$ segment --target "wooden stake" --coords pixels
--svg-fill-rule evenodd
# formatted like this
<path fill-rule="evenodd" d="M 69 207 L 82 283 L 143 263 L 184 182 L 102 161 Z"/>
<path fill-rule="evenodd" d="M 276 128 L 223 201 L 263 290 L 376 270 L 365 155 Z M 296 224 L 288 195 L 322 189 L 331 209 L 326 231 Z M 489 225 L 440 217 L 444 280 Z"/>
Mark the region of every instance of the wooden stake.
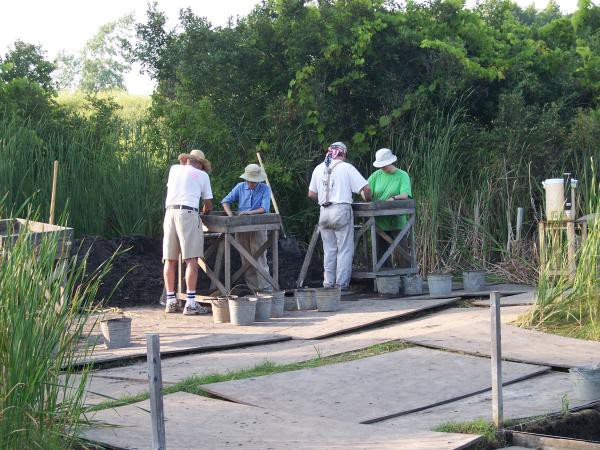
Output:
<path fill-rule="evenodd" d="M 490 293 L 491 327 L 491 368 L 492 390 L 492 415 L 493 421 L 497 429 L 503 429 L 503 403 L 502 380 L 502 365 L 501 342 L 500 297 L 499 292 L 494 291 Z"/>
<path fill-rule="evenodd" d="M 146 333 L 147 347 L 147 356 L 148 374 L 150 397 L 151 418 L 152 424 L 152 450 L 166 450 L 166 439 L 164 419 L 161 364 L 160 353 L 160 341 L 158 333 Z"/>
<path fill-rule="evenodd" d="M 524 217 L 524 208 L 520 207 L 517 210 L 517 215 L 516 236 L 516 241 L 518 247 L 520 244 L 522 229 Z"/>
<path fill-rule="evenodd" d="M 49 220 L 49 224 L 52 225 L 54 224 L 55 209 L 56 197 L 57 182 L 58 170 L 58 162 L 56 159 L 53 164 L 53 175 L 51 191 L 50 213 Z"/>

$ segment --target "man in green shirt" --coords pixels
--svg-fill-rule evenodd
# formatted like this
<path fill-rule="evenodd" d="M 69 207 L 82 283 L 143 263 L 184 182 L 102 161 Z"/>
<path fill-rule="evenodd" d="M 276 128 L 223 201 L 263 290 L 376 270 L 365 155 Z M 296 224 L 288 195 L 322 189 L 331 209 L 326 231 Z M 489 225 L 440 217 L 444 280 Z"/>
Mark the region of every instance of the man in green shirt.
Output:
<path fill-rule="evenodd" d="M 372 192 L 373 201 L 381 201 L 404 200 L 412 197 L 411 183 L 408 173 L 395 166 L 397 158 L 390 149 L 382 148 L 376 152 L 376 160 L 372 165 L 380 170 L 377 170 L 369 177 L 368 182 Z M 376 218 L 376 223 L 378 227 L 393 238 L 399 233 L 406 223 L 407 219 L 405 215 L 399 215 L 395 216 L 384 216 Z M 378 256 L 381 257 L 389 245 L 382 237 L 378 236 Z M 406 250 L 408 249 L 408 235 L 401 240 L 400 247 Z M 404 266 L 406 262 L 405 258 L 400 258 L 397 262 Z M 389 263 L 391 258 L 385 262 Z"/>

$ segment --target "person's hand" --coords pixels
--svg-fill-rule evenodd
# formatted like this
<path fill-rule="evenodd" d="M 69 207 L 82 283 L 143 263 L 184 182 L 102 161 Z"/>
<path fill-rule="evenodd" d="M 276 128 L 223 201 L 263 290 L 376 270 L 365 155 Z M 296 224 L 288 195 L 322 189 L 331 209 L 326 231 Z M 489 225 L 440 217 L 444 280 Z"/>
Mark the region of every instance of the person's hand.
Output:
<path fill-rule="evenodd" d="M 388 198 L 387 201 L 394 201 L 396 200 L 395 197 L 396 196 L 392 196 Z"/>
<path fill-rule="evenodd" d="M 248 215 L 248 212 L 246 211 L 242 211 L 238 212 L 238 215 Z"/>

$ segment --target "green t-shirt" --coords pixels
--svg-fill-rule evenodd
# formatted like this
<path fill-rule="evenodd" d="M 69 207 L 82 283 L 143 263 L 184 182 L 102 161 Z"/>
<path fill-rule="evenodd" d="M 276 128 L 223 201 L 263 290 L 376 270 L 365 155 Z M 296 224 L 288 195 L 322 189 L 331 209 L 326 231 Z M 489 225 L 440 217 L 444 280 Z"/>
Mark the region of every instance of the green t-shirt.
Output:
<path fill-rule="evenodd" d="M 384 201 L 395 195 L 406 194 L 412 199 L 411 183 L 408 173 L 400 169 L 396 169 L 393 173 L 389 174 L 380 169 L 372 174 L 368 180 L 369 185 L 372 191 L 373 201 Z M 396 230 L 403 228 L 407 220 L 406 215 L 400 215 L 396 216 L 385 216 L 376 218 L 376 225 L 385 231 Z"/>

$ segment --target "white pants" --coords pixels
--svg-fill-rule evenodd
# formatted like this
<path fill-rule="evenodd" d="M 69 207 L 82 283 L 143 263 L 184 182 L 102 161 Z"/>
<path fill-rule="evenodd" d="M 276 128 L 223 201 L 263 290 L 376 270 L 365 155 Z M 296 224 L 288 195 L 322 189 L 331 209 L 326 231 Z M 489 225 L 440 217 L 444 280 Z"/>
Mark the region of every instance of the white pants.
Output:
<path fill-rule="evenodd" d="M 236 233 L 236 240 L 249 252 L 253 255 L 268 239 L 267 231 L 258 231 L 252 232 Z M 250 266 L 245 273 L 245 280 L 248 287 L 254 291 L 272 291 L 272 285 L 259 274 L 254 267 Z M 261 255 L 256 258 L 261 268 L 269 274 L 266 251 L 264 251 Z M 245 261 L 243 257 L 241 261 Z"/>
<path fill-rule="evenodd" d="M 323 243 L 324 257 L 324 287 L 332 287 L 337 285 L 343 288 L 347 288 L 351 278 L 354 244 L 353 215 L 351 205 L 343 203 L 341 204 L 333 204 L 326 208 L 321 207 L 319 223 L 320 231 Z"/>

